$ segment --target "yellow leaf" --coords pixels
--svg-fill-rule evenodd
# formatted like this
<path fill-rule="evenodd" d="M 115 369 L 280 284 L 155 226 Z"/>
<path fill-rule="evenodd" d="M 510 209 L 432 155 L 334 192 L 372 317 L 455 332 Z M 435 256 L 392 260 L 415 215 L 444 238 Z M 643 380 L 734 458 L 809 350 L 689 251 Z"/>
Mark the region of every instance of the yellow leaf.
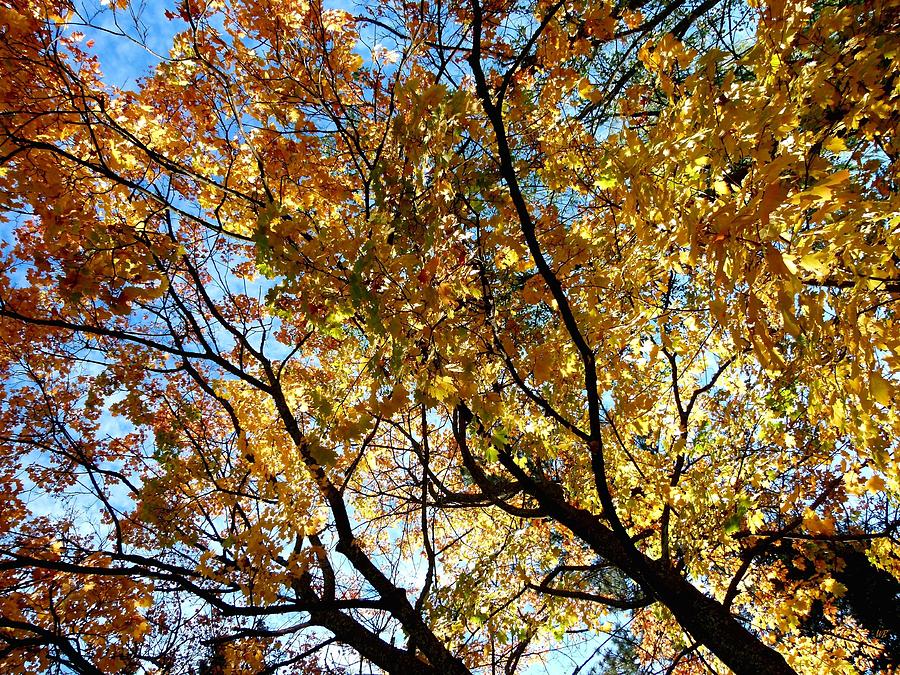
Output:
<path fill-rule="evenodd" d="M 794 196 L 791 200 L 796 203 L 812 198 L 821 201 L 827 201 L 831 199 L 833 194 L 833 188 L 837 185 L 846 181 L 850 176 L 849 170 L 841 170 L 827 177 L 814 186 L 805 191 Z"/>
<path fill-rule="evenodd" d="M 324 29 L 328 32 L 335 32 L 345 30 L 351 23 L 353 18 L 351 14 L 345 10 L 334 9 L 330 9 L 322 12 L 322 24 Z"/>
<path fill-rule="evenodd" d="M 445 401 L 450 399 L 451 395 L 456 389 L 455 384 L 452 378 L 446 375 L 436 375 L 431 381 L 428 387 L 430 393 L 437 401 Z"/>
<path fill-rule="evenodd" d="M 512 248 L 503 248 L 498 251 L 495 258 L 497 266 L 502 269 L 509 268 L 513 266 L 519 261 L 520 257 L 517 251 Z"/>
<path fill-rule="evenodd" d="M 592 83 L 587 78 L 583 78 L 579 81 L 578 88 L 578 92 L 581 97 L 591 102 L 595 102 L 601 99 L 602 95 Z"/>
<path fill-rule="evenodd" d="M 865 484 L 866 489 L 872 492 L 883 492 L 886 488 L 885 482 L 882 477 L 878 475 L 873 475 Z"/>
<path fill-rule="evenodd" d="M 820 518 L 815 512 L 810 509 L 806 509 L 803 518 L 803 525 L 806 530 L 812 534 L 817 534 L 829 536 L 834 534 L 834 519 L 830 516 L 824 519 Z"/>
<path fill-rule="evenodd" d="M 542 383 L 548 381 L 552 373 L 551 365 L 549 359 L 543 357 L 539 357 L 535 359 L 533 372 L 535 379 L 538 383 Z"/>
<path fill-rule="evenodd" d="M 836 137 L 832 137 L 827 140 L 823 145 L 825 149 L 835 153 L 843 151 L 847 149 L 845 142 L 840 138 Z"/>
<path fill-rule="evenodd" d="M 543 296 L 543 283 L 540 279 L 540 277 L 534 277 L 526 283 L 522 291 L 522 296 L 525 301 L 530 304 L 536 304 L 542 300 Z"/>
<path fill-rule="evenodd" d="M 829 201 L 832 197 L 832 190 L 829 186 L 825 185 L 818 185 L 808 190 L 806 194 L 811 196 L 818 197 L 822 201 Z"/>
<path fill-rule="evenodd" d="M 401 382 L 394 386 L 390 397 L 381 403 L 381 409 L 382 414 L 389 416 L 393 414 L 405 406 L 408 402 L 409 392 Z"/>
<path fill-rule="evenodd" d="M 829 273 L 829 268 L 826 262 L 824 254 L 808 254 L 801 257 L 799 261 L 799 266 L 805 270 L 812 273 L 818 278 L 824 278 Z"/>
<path fill-rule="evenodd" d="M 599 189 L 604 190 L 609 189 L 616 186 L 617 182 L 614 178 L 607 176 L 602 176 L 596 180 L 595 179 L 594 185 Z"/>
<path fill-rule="evenodd" d="M 347 66 L 349 71 L 354 72 L 358 70 L 362 67 L 363 63 L 363 58 L 361 55 L 353 53 L 348 57 Z"/>
<path fill-rule="evenodd" d="M 841 597 L 845 594 L 847 589 L 844 585 L 832 578 L 824 579 L 822 586 L 825 591 L 837 597 Z"/>
<path fill-rule="evenodd" d="M 769 268 L 773 274 L 786 278 L 793 277 L 796 271 L 796 267 L 793 263 L 792 257 L 783 255 L 780 251 L 772 246 L 766 246 L 765 251 L 765 255 Z"/>
<path fill-rule="evenodd" d="M 134 609 L 147 609 L 151 607 L 153 603 L 153 599 L 151 595 L 147 595 L 133 601 Z"/>
<path fill-rule="evenodd" d="M 869 386 L 872 398 L 880 404 L 886 406 L 890 404 L 891 398 L 891 386 L 889 382 L 877 372 L 872 372 L 869 381 Z"/>
<path fill-rule="evenodd" d="M 629 11 L 631 10 L 623 12 L 622 18 L 628 28 L 633 30 L 639 26 L 643 20 L 643 14 L 638 11 Z"/>

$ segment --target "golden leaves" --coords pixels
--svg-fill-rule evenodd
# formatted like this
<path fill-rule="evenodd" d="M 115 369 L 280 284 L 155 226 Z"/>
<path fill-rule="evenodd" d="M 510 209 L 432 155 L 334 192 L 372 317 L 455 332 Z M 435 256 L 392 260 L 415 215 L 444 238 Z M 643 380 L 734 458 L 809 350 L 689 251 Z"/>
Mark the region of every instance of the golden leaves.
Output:
<path fill-rule="evenodd" d="M 577 87 L 579 96 L 588 101 L 594 103 L 603 99 L 603 94 L 586 78 L 582 78 L 579 82 Z"/>
<path fill-rule="evenodd" d="M 839 189 L 842 183 L 846 183 L 850 175 L 850 171 L 845 169 L 837 172 L 820 181 L 812 187 L 791 197 L 791 201 L 797 203 L 805 205 L 817 202 L 831 202 L 833 198 L 835 191 Z"/>
<path fill-rule="evenodd" d="M 323 11 L 321 20 L 323 28 L 329 33 L 345 32 L 353 29 L 354 23 L 353 17 L 351 13 L 342 9 L 328 9 Z"/>
<path fill-rule="evenodd" d="M 823 518 L 810 509 L 806 509 L 803 515 L 803 527 L 810 533 L 814 535 L 833 535 L 835 531 L 835 519 L 831 516 L 827 516 Z"/>
<path fill-rule="evenodd" d="M 656 41 L 645 43 L 640 49 L 638 57 L 648 70 L 655 73 L 667 71 L 676 66 L 682 69 L 687 68 L 697 53 L 687 49 L 682 42 L 670 34 L 666 34 Z"/>
<path fill-rule="evenodd" d="M 536 243 L 525 241 L 509 183 L 497 170 L 496 138 L 467 76 L 467 56 L 437 47 L 435 27 L 405 16 L 395 61 L 361 42 L 349 11 L 275 1 L 208 5 L 195 31 L 178 36 L 173 56 L 133 93 L 110 93 L 96 82 L 39 77 L 19 131 L 57 151 L 25 147 L 8 161 L 0 181 L 31 209 L 15 250 L 3 292 L 4 304 L 84 331 L 82 343 L 49 329 L 30 333 L 3 325 L 4 351 L 37 339 L 42 348 L 7 359 L 52 366 L 47 398 L 69 417 L 47 433 L 80 424 L 79 386 L 88 387 L 87 407 L 96 418 L 110 394 L 125 397 L 114 406 L 147 435 L 103 449 L 111 459 L 126 455 L 141 474 L 125 539 L 143 548 L 202 548 L 196 572 L 254 606 L 272 606 L 307 576 L 324 585 L 328 545 L 289 551 L 313 532 L 336 536 L 328 499 L 345 499 L 360 548 L 376 561 L 416 561 L 432 535 L 441 581 L 425 601 L 425 621 L 473 661 L 490 640 L 523 640 L 522 625 L 547 642 L 573 625 L 603 626 L 605 614 L 562 599 L 518 601 L 520 585 L 560 563 L 591 564 L 594 553 L 550 519 L 528 523 L 487 505 L 452 427 L 466 404 L 470 444 L 489 481 L 519 509 L 534 505 L 508 477 L 517 468 L 549 482 L 556 497 L 603 518 L 582 430 L 600 425 L 611 495 L 636 546 L 722 596 L 750 546 L 780 530 L 824 545 L 851 530 L 861 504 L 896 489 L 898 339 L 892 305 L 899 275 L 893 134 L 896 39 L 884 35 L 874 11 L 851 17 L 852 8 L 824 8 L 808 15 L 799 3 L 770 5 L 744 51 L 695 53 L 686 43 L 703 45 L 705 32 L 655 35 L 653 5 L 617 16 L 606 3 L 566 2 L 520 59 L 502 6 L 486 7 L 485 54 L 516 72 L 487 72 L 487 87 L 506 83 L 500 113 Z M 763 629 L 790 641 L 815 602 L 830 603 L 845 590 L 828 569 L 796 588 L 772 552 L 753 560 L 735 603 Z M 124 637 L 144 640 L 152 595 L 115 590 L 132 619 Z M 107 382 L 91 371 L 67 372 L 47 354 L 92 360 L 95 351 L 115 363 Z M 40 407 L 22 396 L 4 427 L 19 434 Z M 596 363 L 597 420 L 587 420 L 584 362 Z M 681 636 L 669 617 L 647 611 L 647 634 Z M 18 529 L 27 509 L 19 500 L 6 500 L 0 526 Z M 233 658 L 264 664 L 257 642 L 235 642 Z M 577 350 L 559 313 L 567 304 L 588 349 Z M 645 66 L 610 104 L 612 85 L 634 63 Z M 35 468 L 31 480 L 63 490 L 65 479 Z M 6 9 L 11 37 L 23 37 L 25 17 Z M 880 542 L 871 548 L 887 566 L 895 549 Z M 61 94 L 75 89 L 96 107 L 78 106 Z M 69 550 L 54 539 L 47 554 L 64 558 Z M 622 72 L 609 66 L 612 51 L 625 59 Z M 811 643 L 795 647 L 800 659 L 816 652 Z M 539 23 L 553 3 L 532 7 Z M 121 352 L 127 341 L 139 341 L 138 354 Z M 10 494 L 23 490 L 4 474 Z"/>
<path fill-rule="evenodd" d="M 13 7 L 0 7 L 0 21 L 6 28 L 6 35 L 7 39 L 17 39 L 31 32 L 38 24 L 33 17 L 29 17 L 14 9 Z"/>

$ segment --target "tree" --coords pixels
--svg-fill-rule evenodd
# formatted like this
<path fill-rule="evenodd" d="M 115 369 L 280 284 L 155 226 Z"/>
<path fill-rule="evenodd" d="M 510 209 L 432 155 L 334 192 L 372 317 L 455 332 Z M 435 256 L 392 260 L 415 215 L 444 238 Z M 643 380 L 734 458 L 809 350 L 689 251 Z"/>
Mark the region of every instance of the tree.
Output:
<path fill-rule="evenodd" d="M 10 239 L 0 261 L 0 458 L 0 663 L 4 672 L 339 672 L 365 662 L 388 673 L 514 673 L 586 636 L 598 673 L 603 660 L 642 672 L 820 673 L 875 670 L 896 660 L 895 623 L 872 619 L 860 598 L 895 591 L 900 576 L 899 513 L 900 229 L 897 128 L 900 117 L 900 5 L 894 0 L 857 3 L 709 0 L 403 2 L 382 0 L 351 13 L 313 0 L 182 1 L 165 14 L 179 29 L 170 51 L 132 91 L 105 82 L 94 39 L 141 39 L 121 27 L 140 12 L 120 0 L 97 16 L 63 0 L 0 1 L 0 201 Z"/>

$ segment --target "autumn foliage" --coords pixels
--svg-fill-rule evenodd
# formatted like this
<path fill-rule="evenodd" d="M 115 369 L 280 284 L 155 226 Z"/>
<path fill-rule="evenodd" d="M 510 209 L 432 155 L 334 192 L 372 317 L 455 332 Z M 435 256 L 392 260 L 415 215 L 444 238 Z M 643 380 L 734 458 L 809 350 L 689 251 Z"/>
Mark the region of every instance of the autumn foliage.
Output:
<path fill-rule="evenodd" d="M 0 476 L 0 672 L 155 673 L 471 673 L 562 672 L 707 673 L 885 673 L 900 665 L 900 140 L 900 2 L 896 0 L 421 0 L 379 0 L 353 9 L 297 0 L 188 0 L 142 10 L 119 0 L 96 14 L 64 0 L 0 0 Z M 173 27 L 173 43 L 131 87 L 119 88 L 104 76 L 105 45 L 140 40 L 149 17 Z"/>

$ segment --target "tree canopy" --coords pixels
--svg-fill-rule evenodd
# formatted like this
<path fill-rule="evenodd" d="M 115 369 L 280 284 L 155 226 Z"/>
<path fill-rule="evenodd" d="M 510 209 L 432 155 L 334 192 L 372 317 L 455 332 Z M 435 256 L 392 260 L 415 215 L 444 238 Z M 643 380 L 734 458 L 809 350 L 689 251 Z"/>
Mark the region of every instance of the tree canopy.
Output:
<path fill-rule="evenodd" d="M 0 373 L 0 671 L 12 673 L 389 673 L 447 675 L 532 672 L 767 673 L 878 672 L 900 665 L 900 326 L 900 2 L 894 0 L 373 0 L 360 7 L 312 0 L 183 0 L 167 8 L 118 0 L 93 9 L 64 0 L 0 0 Z M 150 15 L 172 26 L 173 43 L 132 86 L 117 86 L 103 71 L 110 45 L 143 43 Z"/>

